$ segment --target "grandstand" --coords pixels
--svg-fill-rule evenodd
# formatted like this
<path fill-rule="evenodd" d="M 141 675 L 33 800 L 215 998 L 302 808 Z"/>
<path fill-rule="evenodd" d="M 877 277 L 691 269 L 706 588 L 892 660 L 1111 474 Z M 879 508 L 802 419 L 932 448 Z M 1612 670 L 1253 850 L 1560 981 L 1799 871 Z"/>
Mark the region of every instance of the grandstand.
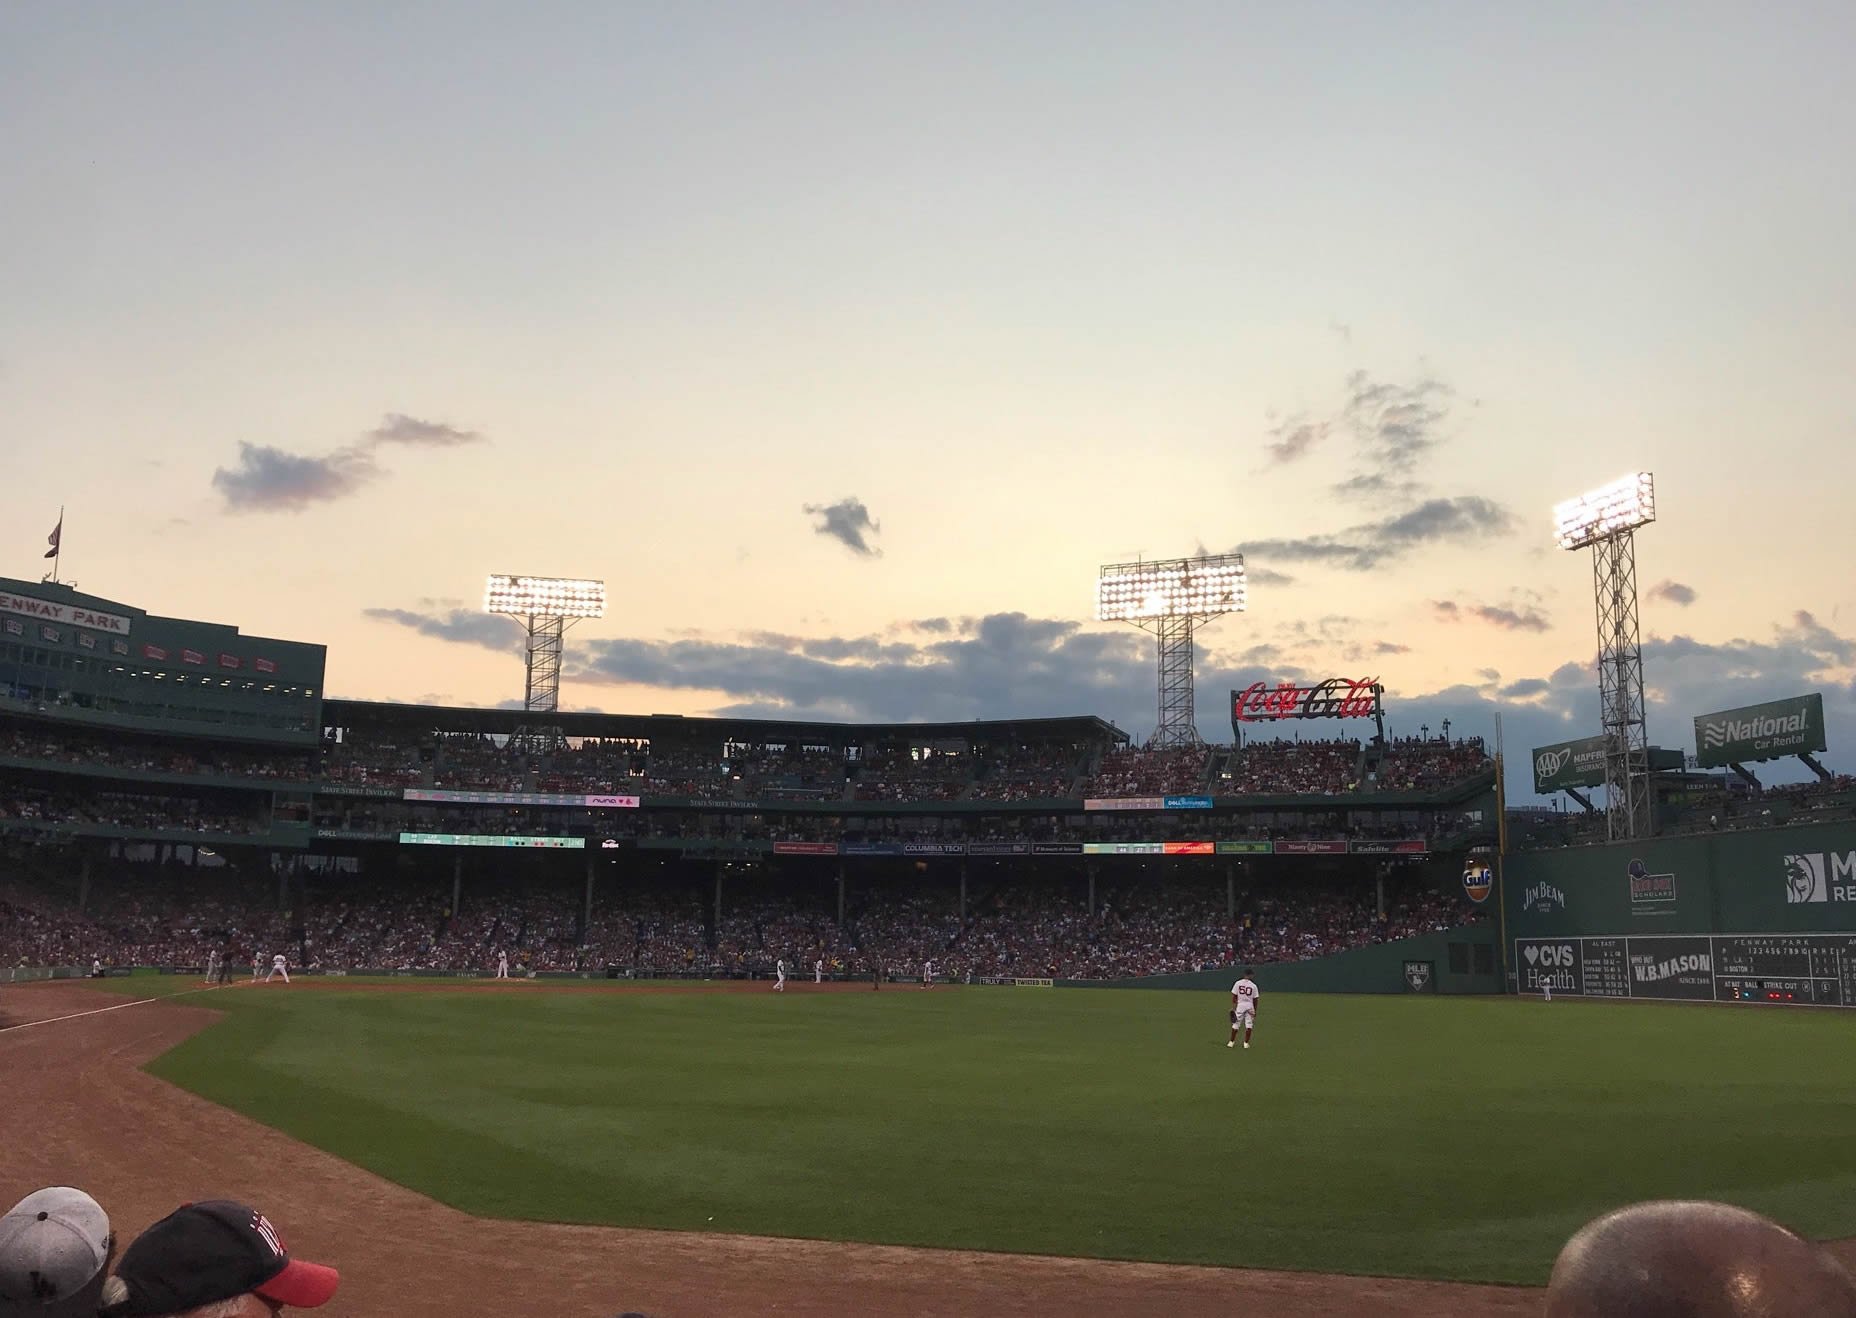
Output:
<path fill-rule="evenodd" d="M 56 621 L 8 627 L 0 732 L 0 960 L 178 967 L 281 950 L 310 970 L 482 970 L 504 948 L 535 973 L 757 975 L 779 957 L 844 973 L 909 974 L 930 958 L 958 977 L 1120 978 L 1313 956 L 1471 919 L 1454 881 L 1460 851 L 1493 836 L 1493 770 L 1480 741 L 1253 741 L 1243 747 L 1145 751 L 1093 716 L 944 724 L 866 724 L 559 713 L 560 748 L 513 741 L 524 715 L 510 711 L 325 699 L 322 647 L 241 636 L 234 628 L 170 619 L 52 585 L 1 582 L 10 598 L 37 600 Z"/>

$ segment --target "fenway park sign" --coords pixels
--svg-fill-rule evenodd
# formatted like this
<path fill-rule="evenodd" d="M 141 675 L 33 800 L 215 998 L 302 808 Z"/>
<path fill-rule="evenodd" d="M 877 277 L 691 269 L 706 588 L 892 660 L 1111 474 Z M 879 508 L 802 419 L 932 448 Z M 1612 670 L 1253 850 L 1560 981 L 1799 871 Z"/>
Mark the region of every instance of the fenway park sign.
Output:
<path fill-rule="evenodd" d="M 1381 687 L 1376 677 L 1358 679 L 1331 678 L 1305 688 L 1288 681 L 1272 687 L 1260 681 L 1241 691 L 1232 691 L 1232 717 L 1234 725 L 1246 722 L 1292 719 L 1319 719 L 1372 717 L 1378 712 Z"/>

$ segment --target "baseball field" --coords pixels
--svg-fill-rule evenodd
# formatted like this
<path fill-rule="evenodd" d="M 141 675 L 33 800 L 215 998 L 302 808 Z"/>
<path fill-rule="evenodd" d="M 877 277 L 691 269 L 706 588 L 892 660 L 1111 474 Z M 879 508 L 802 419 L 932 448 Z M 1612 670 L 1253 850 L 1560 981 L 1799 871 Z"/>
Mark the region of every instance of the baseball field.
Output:
<path fill-rule="evenodd" d="M 1663 1195 L 1726 1198 L 1825 1238 L 1856 1232 L 1856 1013 L 1410 997 L 1275 996 L 1263 1002 L 1254 1049 L 1226 1049 L 1225 995 L 1003 988 L 698 991 L 344 982 L 238 987 L 195 999 L 225 1014 L 151 1063 L 154 1074 L 451 1206 L 486 1217 L 1060 1255 L 1540 1285 L 1566 1235 L 1598 1210 Z M 110 986 L 139 995 L 180 984 L 136 977 Z"/>

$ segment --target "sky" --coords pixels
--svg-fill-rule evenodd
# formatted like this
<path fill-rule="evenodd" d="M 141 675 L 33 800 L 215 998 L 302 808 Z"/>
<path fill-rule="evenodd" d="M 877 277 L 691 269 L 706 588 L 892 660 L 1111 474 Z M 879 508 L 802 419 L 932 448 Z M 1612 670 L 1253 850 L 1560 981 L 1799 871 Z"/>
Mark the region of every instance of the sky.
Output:
<path fill-rule="evenodd" d="M 1152 638 L 1091 619 L 1099 564 L 1241 549 L 1252 573 L 1249 608 L 1203 629 L 1198 658 L 1199 730 L 1228 740 L 1231 686 L 1338 675 L 1381 679 L 1394 734 L 1442 725 L 1527 746 L 1597 731 L 1590 558 L 1552 546 L 1551 505 L 1636 469 L 1656 473 L 1660 518 L 1637 537 L 1651 742 L 1692 749 L 1692 714 L 1811 689 L 1824 692 L 1834 766 L 1856 767 L 1856 533 L 1847 509 L 1856 474 L 1856 104 L 1846 92 L 1856 13 L 1849 4 L 1295 5 L 19 4 L 0 8 L 0 426 L 11 490 L 0 572 L 30 578 L 62 505 L 67 580 L 136 607 L 329 646 L 329 695 L 492 705 L 522 694 L 512 624 L 480 613 L 487 573 L 603 577 L 610 611 L 572 631 L 564 707 L 896 720 L 1098 714 L 1145 738 L 1156 718 Z"/>

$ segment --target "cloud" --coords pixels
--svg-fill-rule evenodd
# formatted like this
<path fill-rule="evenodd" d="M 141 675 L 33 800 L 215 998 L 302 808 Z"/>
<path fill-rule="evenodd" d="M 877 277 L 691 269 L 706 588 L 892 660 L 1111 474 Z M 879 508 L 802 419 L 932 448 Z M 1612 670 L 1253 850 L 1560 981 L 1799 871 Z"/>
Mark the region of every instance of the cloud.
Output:
<path fill-rule="evenodd" d="M 820 519 L 814 527 L 815 533 L 836 539 L 853 552 L 863 557 L 880 557 L 882 550 L 870 542 L 870 534 L 880 533 L 880 525 L 872 519 L 866 506 L 853 496 L 829 505 L 805 504 L 803 512 Z"/>
<path fill-rule="evenodd" d="M 1651 599 L 1672 603 L 1685 608 L 1694 603 L 1698 596 L 1696 591 L 1688 585 L 1671 580 L 1664 580 L 1651 587 L 1648 594 Z"/>
<path fill-rule="evenodd" d="M 1435 616 L 1444 622 L 1478 621 L 1503 630 L 1541 632 L 1549 630 L 1552 622 L 1538 608 L 1530 604 L 1503 606 L 1480 604 L 1461 605 L 1451 600 L 1434 600 L 1432 605 Z"/>
<path fill-rule="evenodd" d="M 1295 581 L 1294 577 L 1266 567 L 1251 567 L 1246 564 L 1246 580 L 1248 584 L 1280 587 L 1292 585 Z"/>
<path fill-rule="evenodd" d="M 427 421 L 400 413 L 387 413 L 380 426 L 367 433 L 366 439 L 375 445 L 400 444 L 434 447 L 449 447 L 484 442 L 484 437 L 480 433 L 456 428 L 447 424 Z"/>
<path fill-rule="evenodd" d="M 1480 495 L 1429 499 L 1404 512 L 1334 534 L 1254 541 L 1236 546 L 1246 556 L 1330 565 L 1351 571 L 1369 571 L 1432 543 L 1465 543 L 1506 534 L 1514 527 L 1514 517 L 1501 505 Z"/>
<path fill-rule="evenodd" d="M 406 627 L 424 636 L 446 641 L 477 646 L 504 653 L 524 654 L 526 646 L 525 628 L 513 618 L 464 608 L 455 608 L 437 613 L 424 613 L 394 608 L 367 608 L 362 611 L 365 617 Z"/>
<path fill-rule="evenodd" d="M 387 413 L 381 425 L 363 435 L 360 441 L 320 457 L 291 453 L 275 447 L 241 442 L 237 467 L 215 469 L 211 484 L 220 494 L 227 512 L 285 511 L 300 512 L 314 504 L 330 502 L 349 496 L 385 474 L 375 461 L 371 451 L 390 444 L 437 448 L 484 442 L 480 434 L 398 413 Z"/>
<path fill-rule="evenodd" d="M 357 448 L 342 449 L 321 458 L 289 453 L 274 447 L 240 442 L 237 466 L 216 468 L 211 481 L 229 512 L 287 511 L 300 512 L 314 504 L 333 501 L 353 494 L 378 477 L 380 471 L 366 452 Z"/>
<path fill-rule="evenodd" d="M 1346 381 L 1347 399 L 1342 411 L 1342 420 L 1355 436 L 1357 456 L 1362 465 L 1362 476 L 1386 479 L 1410 475 L 1442 438 L 1441 429 L 1448 416 L 1452 390 L 1440 381 L 1426 375 L 1407 385 L 1373 379 L 1366 371 L 1355 370 Z"/>
<path fill-rule="evenodd" d="M 1546 695 L 1552 690 L 1551 683 L 1541 678 L 1525 678 L 1508 684 L 1500 689 L 1499 694 L 1506 699 L 1535 699 Z"/>
<path fill-rule="evenodd" d="M 1412 648 L 1406 645 L 1392 642 L 1380 641 L 1373 646 L 1373 654 L 1381 656 L 1408 654 Z"/>
<path fill-rule="evenodd" d="M 1330 426 L 1324 422 L 1311 422 L 1299 415 L 1280 422 L 1269 431 L 1273 441 L 1265 446 L 1273 465 L 1282 465 L 1298 460 L 1328 436 Z"/>

